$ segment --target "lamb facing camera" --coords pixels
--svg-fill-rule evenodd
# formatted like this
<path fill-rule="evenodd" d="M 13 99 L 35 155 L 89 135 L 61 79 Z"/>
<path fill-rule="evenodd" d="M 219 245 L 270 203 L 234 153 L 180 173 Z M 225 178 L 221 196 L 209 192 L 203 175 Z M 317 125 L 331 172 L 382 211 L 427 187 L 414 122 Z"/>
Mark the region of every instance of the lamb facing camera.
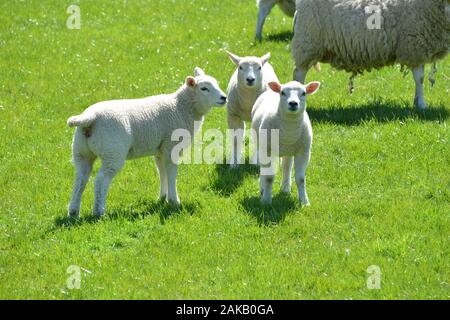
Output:
<path fill-rule="evenodd" d="M 282 180 L 281 191 L 289 193 L 291 189 L 291 172 L 294 163 L 295 169 L 295 179 L 298 189 L 298 200 L 305 205 L 310 205 L 306 190 L 306 171 L 310 158 L 312 139 L 312 127 L 306 109 L 306 97 L 313 94 L 320 88 L 320 82 L 312 82 L 306 85 L 293 81 L 282 85 L 277 82 L 269 82 L 270 90 L 261 95 L 255 103 L 252 113 L 252 130 L 257 142 L 258 154 L 260 162 L 260 190 L 262 203 L 269 205 L 272 201 L 272 187 L 275 174 L 274 165 L 278 158 L 282 158 Z M 274 130 L 278 133 L 278 139 L 273 140 L 268 138 L 263 142 L 262 137 L 269 137 Z"/>

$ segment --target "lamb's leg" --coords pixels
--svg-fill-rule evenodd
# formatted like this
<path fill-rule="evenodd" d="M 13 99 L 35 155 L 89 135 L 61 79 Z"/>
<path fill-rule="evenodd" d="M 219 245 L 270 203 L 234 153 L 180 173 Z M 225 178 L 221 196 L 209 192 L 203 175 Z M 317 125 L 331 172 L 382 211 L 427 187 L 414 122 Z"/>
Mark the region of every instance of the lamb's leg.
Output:
<path fill-rule="evenodd" d="M 173 163 L 170 157 L 165 157 L 164 161 L 164 165 L 166 169 L 167 175 L 168 188 L 167 199 L 168 197 L 168 202 L 173 205 L 178 206 L 180 205 L 180 201 L 177 192 L 177 187 L 176 183 L 178 169 L 178 165 Z"/>
<path fill-rule="evenodd" d="M 276 160 L 273 156 L 269 156 L 268 163 L 262 163 L 261 161 L 260 168 L 260 178 L 261 200 L 262 204 L 272 204 L 272 195 L 273 183 L 276 171 L 276 166 L 275 168 Z"/>
<path fill-rule="evenodd" d="M 297 67 L 294 71 L 294 80 L 299 82 L 303 84 L 305 83 L 306 76 L 308 72 L 309 69 L 308 69 L 301 67 Z"/>
<path fill-rule="evenodd" d="M 256 32 L 255 36 L 256 40 L 261 41 L 262 39 L 262 31 L 266 18 L 269 14 L 271 10 L 274 6 L 276 4 L 277 0 L 260 0 L 258 4 L 258 14 L 257 21 Z"/>
<path fill-rule="evenodd" d="M 167 172 L 165 166 L 164 161 L 160 155 L 156 155 L 158 156 L 155 156 L 155 162 L 156 162 L 160 178 L 160 195 L 159 197 L 160 201 L 165 201 L 166 198 L 168 193 L 168 187 Z"/>
<path fill-rule="evenodd" d="M 93 163 L 95 159 L 91 159 L 85 158 L 81 156 L 75 156 L 74 159 L 74 165 L 76 169 L 76 175 L 71 201 L 69 205 L 68 212 L 68 217 L 79 217 L 82 195 L 84 191 L 92 171 Z"/>
<path fill-rule="evenodd" d="M 306 169 L 308 165 L 310 157 L 310 150 L 305 150 L 296 155 L 294 160 L 295 166 L 295 178 L 298 189 L 298 197 L 299 201 L 305 205 L 309 205 L 309 202 L 306 190 Z"/>
<path fill-rule="evenodd" d="M 282 180 L 281 191 L 286 193 L 290 193 L 291 189 L 291 175 L 293 163 L 293 157 L 283 157 L 282 160 L 282 172 L 283 178 Z"/>
<path fill-rule="evenodd" d="M 125 157 L 122 158 L 115 158 L 115 161 L 108 161 L 102 160 L 102 166 L 96 178 L 95 182 L 94 191 L 95 195 L 93 213 L 96 216 L 103 216 L 106 206 L 106 200 L 109 188 L 111 183 L 113 179 L 121 169 L 123 166 L 125 161 Z"/>
<path fill-rule="evenodd" d="M 414 105 L 419 109 L 425 109 L 426 105 L 424 97 L 423 87 L 424 77 L 424 65 L 420 66 L 412 69 L 416 87 Z"/>
<path fill-rule="evenodd" d="M 260 182 L 262 190 L 261 202 L 264 204 L 271 204 L 272 202 L 272 190 L 274 178 L 274 175 L 262 175 L 261 173 L 260 178 Z"/>
<path fill-rule="evenodd" d="M 231 157 L 230 164 L 232 168 L 237 168 L 242 162 L 242 151 L 244 143 L 245 131 L 245 122 L 240 119 L 239 117 L 229 116 L 228 121 L 228 127 L 232 130 L 231 135 Z"/>

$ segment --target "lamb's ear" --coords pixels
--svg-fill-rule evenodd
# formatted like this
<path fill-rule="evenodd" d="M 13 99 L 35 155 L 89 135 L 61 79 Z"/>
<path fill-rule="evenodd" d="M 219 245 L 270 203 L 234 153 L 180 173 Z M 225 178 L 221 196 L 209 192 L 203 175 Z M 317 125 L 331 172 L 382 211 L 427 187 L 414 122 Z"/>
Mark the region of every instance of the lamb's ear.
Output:
<path fill-rule="evenodd" d="M 233 63 L 238 66 L 240 62 L 241 58 L 238 56 L 228 51 L 226 51 L 226 52 L 230 58 Z"/>
<path fill-rule="evenodd" d="M 196 81 L 194 77 L 190 76 L 187 77 L 185 82 L 188 87 L 193 88 L 196 86 Z"/>
<path fill-rule="evenodd" d="M 269 60 L 271 56 L 270 52 L 267 53 L 260 58 L 261 60 L 262 65 L 263 65 Z"/>
<path fill-rule="evenodd" d="M 272 90 L 277 93 L 280 93 L 281 89 L 281 85 L 277 82 L 275 81 L 271 81 L 273 82 L 269 82 L 268 85 L 271 89 Z"/>
<path fill-rule="evenodd" d="M 317 92 L 320 86 L 320 82 L 315 81 L 308 83 L 306 86 L 306 93 L 309 95 L 311 95 Z"/>
<path fill-rule="evenodd" d="M 206 75 L 205 74 L 205 72 L 199 67 L 195 67 L 194 72 L 195 77 L 200 76 Z"/>

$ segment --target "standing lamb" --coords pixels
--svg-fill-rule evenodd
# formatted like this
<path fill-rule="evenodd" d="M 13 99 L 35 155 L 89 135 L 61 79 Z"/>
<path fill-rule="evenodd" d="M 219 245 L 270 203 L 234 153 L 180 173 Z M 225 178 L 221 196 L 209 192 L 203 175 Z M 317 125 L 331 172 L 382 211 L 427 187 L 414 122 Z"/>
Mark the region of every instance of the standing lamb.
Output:
<path fill-rule="evenodd" d="M 237 67 L 230 80 L 228 86 L 228 93 L 227 116 L 228 127 L 232 130 L 231 147 L 231 159 L 230 161 L 231 167 L 235 168 L 242 163 L 242 151 L 245 133 L 245 122 L 251 121 L 251 114 L 252 108 L 257 98 L 268 89 L 268 83 L 272 81 L 278 82 L 278 79 L 273 68 L 268 61 L 270 57 L 270 52 L 261 57 L 247 56 L 249 57 L 240 57 L 232 53 L 227 52 L 231 60 Z"/>
<path fill-rule="evenodd" d="M 288 16 L 293 17 L 295 12 L 295 0 L 257 0 L 258 14 L 256 32 L 255 37 L 258 41 L 262 41 L 262 31 L 265 20 L 274 6 L 278 4 L 281 10 Z"/>
<path fill-rule="evenodd" d="M 281 86 L 278 82 L 270 82 L 269 86 L 273 91 L 269 90 L 260 96 L 256 102 L 252 112 L 252 129 L 257 141 L 261 168 L 260 183 L 261 201 L 266 204 L 270 204 L 272 200 L 272 186 L 275 173 L 272 169 L 277 157 L 282 157 L 282 172 L 283 176 L 281 190 L 283 192 L 289 193 L 291 189 L 291 174 L 293 162 L 295 163 L 295 178 L 298 188 L 298 200 L 305 205 L 310 205 L 306 191 L 306 171 L 310 158 L 312 139 L 312 127 L 306 109 L 306 96 L 316 93 L 320 86 L 320 82 L 312 82 L 306 85 L 293 81 Z M 267 139 L 267 141 L 262 141 L 263 137 L 271 137 L 271 130 L 278 130 L 278 140 Z M 277 147 L 272 143 L 278 143 Z M 267 157 L 268 161 L 262 160 Z"/>
<path fill-rule="evenodd" d="M 367 70 L 376 69 L 398 63 L 412 69 L 416 85 L 414 105 L 420 109 L 426 108 L 423 91 L 424 65 L 446 57 L 450 44 L 450 18 L 446 13 L 450 0 L 298 0 L 292 45 L 292 49 L 296 67 L 294 74 L 294 79 L 303 83 L 310 67 L 317 62 L 326 62 L 338 69 L 342 69 L 355 75 Z M 378 27 L 375 19 L 377 14 L 381 14 Z"/>
<path fill-rule="evenodd" d="M 98 156 L 102 161 L 102 166 L 95 180 L 95 197 L 93 211 L 94 215 L 100 216 L 104 213 L 107 194 L 111 181 L 124 166 L 125 160 L 154 155 L 160 176 L 160 199 L 165 200 L 166 196 L 169 202 L 176 205 L 180 204 L 176 189 L 177 161 L 171 157 L 172 150 L 179 142 L 171 140 L 173 130 L 182 129 L 188 130 L 192 137 L 194 133 L 194 121 L 202 121 L 213 105 L 225 105 L 226 97 L 215 79 L 205 74 L 200 68 L 195 68 L 195 77 L 188 76 L 183 86 L 178 89 L 175 93 L 155 96 L 139 99 L 106 101 L 95 104 L 85 110 L 81 115 L 70 117 L 68 121 L 68 126 L 76 126 L 73 143 L 73 162 L 76 169 L 76 179 L 74 185 L 72 197 L 69 207 L 69 216 L 77 217 L 79 214 L 82 194 L 89 179 L 94 161 Z"/>

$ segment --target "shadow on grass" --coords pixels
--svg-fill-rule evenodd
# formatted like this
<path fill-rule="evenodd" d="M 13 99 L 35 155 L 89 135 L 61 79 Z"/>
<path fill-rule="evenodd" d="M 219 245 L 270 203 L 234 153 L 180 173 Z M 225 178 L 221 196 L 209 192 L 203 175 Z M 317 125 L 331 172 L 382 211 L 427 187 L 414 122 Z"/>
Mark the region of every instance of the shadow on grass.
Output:
<path fill-rule="evenodd" d="M 274 34 L 270 34 L 265 38 L 267 39 L 263 39 L 263 41 L 266 40 L 266 41 L 275 42 L 289 42 L 292 40 L 293 36 L 293 32 L 289 31 L 285 31 L 278 33 Z"/>
<path fill-rule="evenodd" d="M 257 176 L 259 173 L 259 167 L 252 164 L 248 164 L 249 161 L 247 157 L 246 164 L 239 165 L 238 168 L 230 168 L 230 164 L 219 164 L 215 166 L 216 175 L 211 185 L 211 189 L 215 192 L 223 196 L 230 196 L 238 188 L 243 184 L 245 178 L 249 176 Z"/>
<path fill-rule="evenodd" d="M 294 213 L 300 210 L 301 207 L 297 200 L 290 194 L 280 192 L 274 196 L 271 205 L 265 205 L 261 203 L 259 196 L 253 196 L 245 198 L 241 201 L 241 205 L 247 213 L 256 218 L 256 219 L 260 225 L 267 225 L 276 224 L 280 222 L 284 221 L 287 214 Z"/>
<path fill-rule="evenodd" d="M 443 105 L 430 107 L 425 110 L 418 110 L 407 104 L 402 104 L 390 101 L 374 101 L 362 105 L 345 107 L 339 106 L 333 106 L 329 108 L 309 108 L 308 113 L 313 123 L 331 123 L 343 125 L 357 125 L 372 120 L 382 122 L 403 121 L 409 119 L 416 119 L 424 121 L 441 121 L 446 120 L 449 116 L 449 112 Z"/>
<path fill-rule="evenodd" d="M 110 211 L 107 211 L 103 217 L 97 217 L 89 213 L 88 215 L 84 215 L 78 218 L 73 218 L 66 216 L 62 217 L 60 216 L 55 218 L 54 223 L 54 229 L 63 228 L 67 228 L 79 226 L 86 224 L 92 224 L 102 220 L 118 220 L 122 219 L 130 221 L 133 221 L 145 218 L 146 216 L 159 215 L 161 224 L 165 223 L 166 219 L 173 215 L 186 213 L 192 215 L 193 215 L 200 206 L 199 202 L 183 202 L 179 208 L 157 200 L 148 200 L 142 199 L 137 202 L 125 208 L 114 208 Z"/>

